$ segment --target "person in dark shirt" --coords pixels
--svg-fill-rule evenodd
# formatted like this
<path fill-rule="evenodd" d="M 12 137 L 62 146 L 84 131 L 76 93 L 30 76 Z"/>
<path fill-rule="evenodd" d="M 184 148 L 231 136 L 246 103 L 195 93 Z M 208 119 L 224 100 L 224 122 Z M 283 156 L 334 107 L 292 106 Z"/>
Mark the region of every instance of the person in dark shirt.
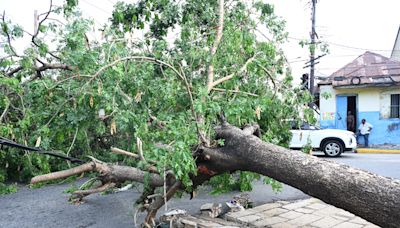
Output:
<path fill-rule="evenodd" d="M 347 125 L 347 130 L 350 131 L 355 132 L 355 118 L 353 114 L 352 115 L 351 111 L 348 111 L 346 119 Z"/>

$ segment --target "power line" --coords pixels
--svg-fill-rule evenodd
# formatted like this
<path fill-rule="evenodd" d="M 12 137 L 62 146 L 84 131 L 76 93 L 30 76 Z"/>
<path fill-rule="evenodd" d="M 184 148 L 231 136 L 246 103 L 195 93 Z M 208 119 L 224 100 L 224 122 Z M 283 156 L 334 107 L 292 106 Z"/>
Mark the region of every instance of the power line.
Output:
<path fill-rule="evenodd" d="M 112 13 L 105 10 L 102 8 L 98 7 L 98 6 L 91 3 L 86 0 L 82 0 L 82 1 L 91 6 L 99 10 L 108 15 L 112 15 L 110 14 Z"/>
<path fill-rule="evenodd" d="M 116 2 L 111 0 L 106 0 L 109 2 L 114 5 L 116 4 Z"/>
<path fill-rule="evenodd" d="M 385 52 L 392 52 L 392 50 L 382 49 L 372 49 L 357 47 L 347 45 L 343 44 L 335 43 L 336 42 L 323 41 L 328 44 L 345 48 L 350 49 L 361 50 L 368 51 Z M 287 37 L 290 39 L 299 41 L 303 41 L 306 39 L 302 39 L 294 37 Z"/>
<path fill-rule="evenodd" d="M 350 49 L 362 50 L 367 51 L 375 51 L 379 52 L 377 51 L 384 52 L 382 51 L 388 52 L 392 52 L 392 50 L 376 49 L 369 49 L 365 48 L 355 47 L 350 46 L 336 43 L 330 42 L 326 42 L 326 43 L 337 46 Z"/>
<path fill-rule="evenodd" d="M 360 56 L 360 54 L 356 54 L 340 55 L 334 55 L 328 54 L 324 57 L 327 58 L 343 58 L 352 57 L 356 57 Z M 303 58 L 303 59 L 300 57 L 296 57 L 298 58 L 289 59 L 288 61 L 289 63 L 304 62 L 309 61 L 309 58 Z"/>

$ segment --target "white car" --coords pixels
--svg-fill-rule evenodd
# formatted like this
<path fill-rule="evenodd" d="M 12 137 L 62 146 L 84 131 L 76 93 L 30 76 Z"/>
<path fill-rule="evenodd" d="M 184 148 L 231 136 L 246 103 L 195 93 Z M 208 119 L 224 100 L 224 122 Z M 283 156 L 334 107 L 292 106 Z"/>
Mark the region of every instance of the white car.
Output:
<path fill-rule="evenodd" d="M 336 157 L 341 155 L 345 151 L 354 151 L 357 146 L 355 135 L 354 133 L 349 131 L 336 129 L 320 129 L 314 126 L 312 126 L 304 122 L 300 127 L 292 127 L 291 134 L 292 132 L 292 138 L 289 147 L 292 149 L 300 149 L 304 147 L 309 143 L 314 151 L 323 151 L 326 156 L 332 157 Z"/>

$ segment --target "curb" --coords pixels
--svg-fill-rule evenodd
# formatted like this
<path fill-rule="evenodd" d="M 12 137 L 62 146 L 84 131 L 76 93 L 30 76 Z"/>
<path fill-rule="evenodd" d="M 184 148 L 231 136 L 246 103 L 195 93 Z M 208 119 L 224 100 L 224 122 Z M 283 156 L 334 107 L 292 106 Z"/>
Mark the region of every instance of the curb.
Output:
<path fill-rule="evenodd" d="M 358 148 L 356 149 L 357 153 L 374 153 L 391 154 L 400 154 L 400 150 L 390 149 L 382 149 L 366 148 Z"/>

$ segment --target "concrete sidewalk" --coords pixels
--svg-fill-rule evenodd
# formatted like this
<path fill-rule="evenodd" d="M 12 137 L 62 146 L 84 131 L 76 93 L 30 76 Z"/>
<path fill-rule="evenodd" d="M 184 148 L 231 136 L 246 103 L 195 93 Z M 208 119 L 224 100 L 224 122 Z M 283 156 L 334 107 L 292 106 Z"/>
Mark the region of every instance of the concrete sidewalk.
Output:
<path fill-rule="evenodd" d="M 400 145 L 396 144 L 391 144 L 373 145 L 369 145 L 372 146 L 367 148 L 362 144 L 358 144 L 357 147 L 356 151 L 359 153 L 373 153 L 392 154 L 400 154 Z"/>
<path fill-rule="evenodd" d="M 400 154 L 400 149 L 392 149 L 376 148 L 358 148 L 356 149 L 357 153 L 375 153 L 392 154 Z"/>
<path fill-rule="evenodd" d="M 209 228 L 214 227 L 232 227 L 260 227 L 283 228 L 303 227 L 318 228 L 374 228 L 379 227 L 353 214 L 346 211 L 327 204 L 315 198 L 308 199 L 291 202 L 285 201 L 279 201 L 262 205 L 245 211 L 233 212 L 226 214 L 226 220 L 207 218 L 201 216 L 186 218 L 183 221 L 184 227 L 205 227 Z"/>

